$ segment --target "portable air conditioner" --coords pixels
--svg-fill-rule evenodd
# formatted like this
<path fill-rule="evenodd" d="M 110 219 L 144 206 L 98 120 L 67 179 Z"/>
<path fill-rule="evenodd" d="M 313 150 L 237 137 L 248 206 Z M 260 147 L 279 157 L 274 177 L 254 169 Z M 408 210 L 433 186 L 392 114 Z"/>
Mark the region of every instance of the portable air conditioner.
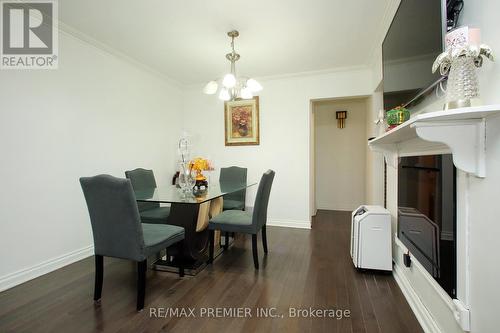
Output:
<path fill-rule="evenodd" d="M 392 253 L 391 230 L 391 217 L 389 211 L 383 207 L 377 206 L 364 205 L 353 211 L 352 215 L 351 232 L 351 245 L 350 252 L 355 267 L 363 269 L 368 269 L 392 271 Z"/>

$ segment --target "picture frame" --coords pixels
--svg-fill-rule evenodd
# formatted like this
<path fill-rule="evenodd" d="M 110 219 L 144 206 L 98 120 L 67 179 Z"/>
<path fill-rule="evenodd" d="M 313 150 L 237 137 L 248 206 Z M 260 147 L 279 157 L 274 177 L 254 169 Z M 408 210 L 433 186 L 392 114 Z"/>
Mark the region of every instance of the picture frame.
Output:
<path fill-rule="evenodd" d="M 227 101 L 224 103 L 225 135 L 225 146 L 232 146 L 259 145 L 260 141 L 259 97 L 256 96 L 251 99 L 237 99 L 233 101 Z"/>

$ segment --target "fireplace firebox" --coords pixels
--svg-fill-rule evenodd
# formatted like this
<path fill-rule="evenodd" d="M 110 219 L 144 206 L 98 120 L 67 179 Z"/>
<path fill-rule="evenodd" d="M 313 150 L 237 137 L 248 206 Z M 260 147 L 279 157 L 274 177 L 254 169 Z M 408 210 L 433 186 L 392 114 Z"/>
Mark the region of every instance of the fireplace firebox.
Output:
<path fill-rule="evenodd" d="M 414 257 L 452 298 L 456 298 L 456 187 L 456 170 L 453 164 L 452 155 L 436 155 L 405 157 L 401 158 L 398 170 L 398 237 Z"/>

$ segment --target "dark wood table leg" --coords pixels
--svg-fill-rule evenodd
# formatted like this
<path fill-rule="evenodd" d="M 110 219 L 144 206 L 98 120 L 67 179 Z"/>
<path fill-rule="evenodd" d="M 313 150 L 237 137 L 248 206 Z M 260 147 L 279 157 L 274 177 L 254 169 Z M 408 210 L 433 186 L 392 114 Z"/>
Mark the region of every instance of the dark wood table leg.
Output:
<path fill-rule="evenodd" d="M 183 256 L 183 262 L 186 274 L 195 275 L 206 266 L 208 259 L 209 231 L 208 228 L 209 218 L 219 214 L 222 210 L 222 198 L 218 198 L 199 204 L 175 203 L 171 205 L 168 224 L 180 226 L 185 229 L 185 234 Z M 177 262 L 181 256 L 178 255 L 180 250 L 177 246 L 168 247 L 168 253 L 167 260 L 160 260 L 156 261 L 153 267 L 158 270 L 177 272 L 179 271 L 179 263 Z M 220 250 L 216 249 L 216 256 L 220 254 Z M 172 256 L 174 260 L 170 260 Z"/>
<path fill-rule="evenodd" d="M 180 272 L 180 264 L 179 260 L 181 260 L 186 274 L 195 275 L 206 265 L 208 244 L 208 210 L 210 202 L 200 204 L 172 203 L 170 210 L 170 214 L 168 220 L 168 224 L 180 226 L 184 228 L 185 232 L 185 238 L 183 244 L 183 253 L 180 255 L 181 248 L 175 245 L 168 248 L 168 255 L 167 260 L 157 260 L 154 265 L 154 269 L 175 272 Z"/>

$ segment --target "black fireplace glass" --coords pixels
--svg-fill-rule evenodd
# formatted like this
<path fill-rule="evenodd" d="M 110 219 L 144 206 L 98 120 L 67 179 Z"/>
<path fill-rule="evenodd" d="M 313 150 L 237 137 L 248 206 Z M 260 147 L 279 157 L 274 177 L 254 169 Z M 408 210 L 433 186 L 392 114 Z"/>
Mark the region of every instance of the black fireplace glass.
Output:
<path fill-rule="evenodd" d="M 406 157 L 401 158 L 398 170 L 398 237 L 408 249 L 413 257 L 428 271 L 439 284 L 452 298 L 456 298 L 456 170 L 453 164 L 452 154 Z"/>

